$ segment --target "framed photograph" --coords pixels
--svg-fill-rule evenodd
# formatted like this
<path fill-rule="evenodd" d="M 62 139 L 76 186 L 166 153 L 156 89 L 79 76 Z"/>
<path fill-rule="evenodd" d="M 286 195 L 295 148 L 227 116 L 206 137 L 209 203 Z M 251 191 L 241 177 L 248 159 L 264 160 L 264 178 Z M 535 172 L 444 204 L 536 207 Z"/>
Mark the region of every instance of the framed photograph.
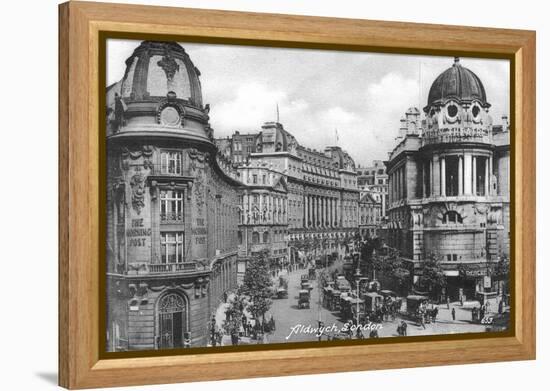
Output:
<path fill-rule="evenodd" d="M 535 32 L 527 31 L 79 2 L 60 4 L 60 170 L 59 249 L 60 301 L 59 384 L 70 389 L 516 360 L 535 359 Z"/>

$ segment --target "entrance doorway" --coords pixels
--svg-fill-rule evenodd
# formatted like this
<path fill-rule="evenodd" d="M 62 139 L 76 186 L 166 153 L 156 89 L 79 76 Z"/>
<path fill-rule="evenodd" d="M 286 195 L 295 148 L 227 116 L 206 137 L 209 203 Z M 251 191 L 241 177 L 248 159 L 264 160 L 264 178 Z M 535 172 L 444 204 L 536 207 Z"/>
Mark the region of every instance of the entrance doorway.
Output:
<path fill-rule="evenodd" d="M 187 331 L 187 310 L 186 301 L 183 297 L 176 293 L 170 293 L 162 298 L 159 304 L 158 310 L 159 338 L 159 349 L 166 349 L 179 348 L 183 347 L 184 335 Z"/>

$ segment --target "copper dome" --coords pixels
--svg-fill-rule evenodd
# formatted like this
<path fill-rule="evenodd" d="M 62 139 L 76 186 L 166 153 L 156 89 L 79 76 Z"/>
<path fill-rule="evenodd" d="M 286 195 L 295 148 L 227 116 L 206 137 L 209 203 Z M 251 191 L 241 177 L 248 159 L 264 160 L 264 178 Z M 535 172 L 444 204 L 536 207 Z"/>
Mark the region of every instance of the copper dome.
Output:
<path fill-rule="evenodd" d="M 433 83 L 429 91 L 428 100 L 428 104 L 424 110 L 427 112 L 428 108 L 433 105 L 442 105 L 451 100 L 456 100 L 461 103 L 468 103 L 474 101 L 478 101 L 484 107 L 490 107 L 490 104 L 487 102 L 485 89 L 480 79 L 476 74 L 460 64 L 459 59 L 455 58 L 454 64 L 438 76 Z"/>

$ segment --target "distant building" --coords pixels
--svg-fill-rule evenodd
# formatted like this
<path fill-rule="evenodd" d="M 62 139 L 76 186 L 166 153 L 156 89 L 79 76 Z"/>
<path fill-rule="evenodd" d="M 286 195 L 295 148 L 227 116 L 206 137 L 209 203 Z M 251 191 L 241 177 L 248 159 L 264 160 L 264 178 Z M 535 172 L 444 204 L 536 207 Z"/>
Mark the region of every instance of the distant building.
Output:
<path fill-rule="evenodd" d="M 242 165 L 233 147 L 231 154 L 226 146 L 239 144 L 244 136 L 237 132 L 229 138 L 217 140 L 218 145 L 225 146 L 226 156 L 231 157 L 248 189 L 246 193 L 249 197 L 243 197 L 242 210 L 245 216 L 254 216 L 255 207 L 259 213 L 265 209 L 265 205 L 260 206 L 254 203 L 254 194 L 260 192 L 260 188 L 278 185 L 279 189 L 261 190 L 285 197 L 283 212 L 287 226 L 276 228 L 285 234 L 290 253 L 281 252 L 273 255 L 283 264 L 287 262 L 294 263 L 300 259 L 331 254 L 343 255 L 344 247 L 341 245 L 358 231 L 358 211 L 359 193 L 355 163 L 348 153 L 335 146 L 326 147 L 323 151 L 318 151 L 302 146 L 279 122 L 266 122 L 257 134 L 247 134 L 246 137 L 254 137 L 255 143 L 247 157 L 248 163 Z M 247 238 L 246 231 L 267 229 L 260 220 L 241 228 L 243 241 Z M 263 181 L 264 174 L 267 181 L 265 187 Z M 275 182 L 269 182 L 270 175 Z M 268 206 L 267 213 L 273 213 Z M 262 198 L 257 197 L 258 204 Z M 252 192 L 250 186 L 254 187 Z"/>
<path fill-rule="evenodd" d="M 289 262 L 288 251 L 288 188 L 284 175 L 270 167 L 267 162 L 254 161 L 256 162 L 239 167 L 240 176 L 243 183 L 239 197 L 239 230 L 238 234 L 239 252 L 239 279 L 243 276 L 246 269 L 246 260 L 267 250 L 273 270 L 279 267 L 287 266 Z"/>
<path fill-rule="evenodd" d="M 432 256 L 439 260 L 447 277 L 447 293 L 452 299 L 469 298 L 499 289 L 491 279 L 496 263 L 503 257 L 509 257 L 509 192 L 510 158 L 508 119 L 504 116 L 502 125 L 494 126 L 489 111 L 490 107 L 483 84 L 479 77 L 456 59 L 454 64 L 437 77 L 430 88 L 423 120 L 417 108 L 410 108 L 402 120 L 397 144 L 390 154 L 386 167 L 389 176 L 388 235 L 389 245 L 400 250 L 402 255 L 413 260 L 418 271 L 423 261 Z"/>
<path fill-rule="evenodd" d="M 359 232 L 363 238 L 373 238 L 378 236 L 378 230 L 382 215 L 382 203 L 379 197 L 377 197 L 369 192 L 361 192 L 359 203 Z"/>
<path fill-rule="evenodd" d="M 381 208 L 382 217 L 385 217 L 387 212 L 388 198 L 388 176 L 386 172 L 386 167 L 383 161 L 374 159 L 373 164 L 367 167 L 359 166 L 357 168 L 357 180 L 359 189 L 367 191 L 374 194 L 379 194 L 381 204 Z"/>
<path fill-rule="evenodd" d="M 256 140 L 259 134 L 242 134 L 236 130 L 231 137 L 216 139 L 216 143 L 221 153 L 229 159 L 236 165 L 242 165 L 248 162 L 250 154 L 256 152 Z"/>

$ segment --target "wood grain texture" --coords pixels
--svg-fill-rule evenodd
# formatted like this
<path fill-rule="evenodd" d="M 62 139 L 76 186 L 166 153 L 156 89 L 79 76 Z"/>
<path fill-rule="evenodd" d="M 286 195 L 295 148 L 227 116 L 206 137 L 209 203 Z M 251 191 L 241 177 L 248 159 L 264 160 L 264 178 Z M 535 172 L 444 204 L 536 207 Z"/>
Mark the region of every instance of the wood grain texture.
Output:
<path fill-rule="evenodd" d="M 527 31 L 312 17 L 78 2 L 60 4 L 59 113 L 59 345 L 59 384 L 70 389 L 81 388 L 304 374 L 531 359 L 535 358 L 535 68 L 535 33 Z M 349 50 L 369 50 L 409 53 L 464 53 L 483 56 L 507 56 L 515 61 L 514 110 L 511 114 L 513 133 L 515 204 L 513 228 L 515 264 L 514 302 L 516 311 L 515 333 L 514 337 L 363 345 L 353 346 L 187 355 L 181 356 L 99 360 L 98 258 L 100 245 L 98 231 L 99 185 L 99 163 L 98 44 L 100 31 L 113 31 L 220 39 L 232 38 L 236 42 L 253 41 L 264 45 L 337 47 Z"/>

